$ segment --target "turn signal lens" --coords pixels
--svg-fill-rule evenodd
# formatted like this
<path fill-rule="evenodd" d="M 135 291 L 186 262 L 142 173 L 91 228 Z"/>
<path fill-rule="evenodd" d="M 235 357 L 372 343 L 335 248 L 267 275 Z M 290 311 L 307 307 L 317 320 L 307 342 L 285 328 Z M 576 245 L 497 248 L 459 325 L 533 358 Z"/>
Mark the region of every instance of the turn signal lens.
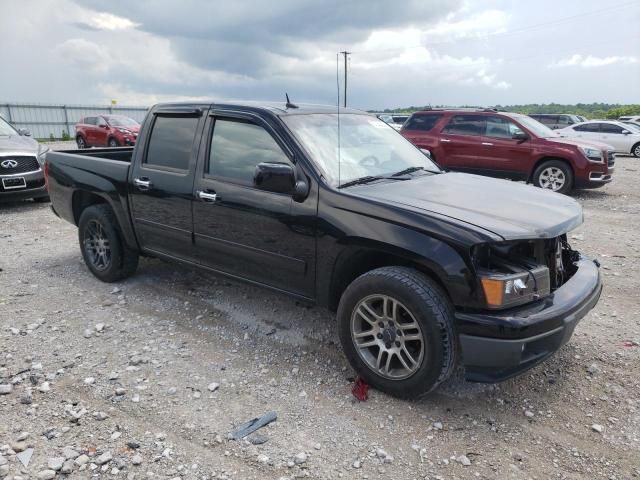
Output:
<path fill-rule="evenodd" d="M 481 282 L 483 287 L 487 304 L 491 306 L 501 306 L 503 303 L 503 297 L 505 289 L 504 280 L 499 280 L 487 278 L 481 278 Z"/>

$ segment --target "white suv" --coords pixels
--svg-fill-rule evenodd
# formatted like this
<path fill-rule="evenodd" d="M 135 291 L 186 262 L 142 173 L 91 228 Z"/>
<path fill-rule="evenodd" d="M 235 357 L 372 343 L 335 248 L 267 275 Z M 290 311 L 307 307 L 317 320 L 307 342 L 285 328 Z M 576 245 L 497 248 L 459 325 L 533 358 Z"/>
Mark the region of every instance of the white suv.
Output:
<path fill-rule="evenodd" d="M 605 143 L 613 147 L 616 152 L 634 155 L 636 157 L 640 157 L 640 128 L 617 121 L 613 121 L 596 120 L 575 124 L 570 126 L 556 131 L 559 135 L 567 137 L 575 137 L 598 141 Z"/>

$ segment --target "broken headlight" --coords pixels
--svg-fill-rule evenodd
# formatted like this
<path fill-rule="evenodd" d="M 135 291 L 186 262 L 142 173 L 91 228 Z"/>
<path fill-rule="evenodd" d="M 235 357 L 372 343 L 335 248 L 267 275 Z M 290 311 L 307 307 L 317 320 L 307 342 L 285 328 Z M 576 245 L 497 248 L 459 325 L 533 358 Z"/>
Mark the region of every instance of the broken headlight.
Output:
<path fill-rule="evenodd" d="M 504 270 L 512 270 L 511 272 L 505 271 L 498 272 L 494 271 L 480 271 L 480 280 L 488 307 L 494 309 L 508 308 L 531 302 L 550 293 L 550 282 L 549 269 L 545 266 L 536 266 L 532 268 L 524 266 L 513 265 L 508 267 L 504 264 Z"/>

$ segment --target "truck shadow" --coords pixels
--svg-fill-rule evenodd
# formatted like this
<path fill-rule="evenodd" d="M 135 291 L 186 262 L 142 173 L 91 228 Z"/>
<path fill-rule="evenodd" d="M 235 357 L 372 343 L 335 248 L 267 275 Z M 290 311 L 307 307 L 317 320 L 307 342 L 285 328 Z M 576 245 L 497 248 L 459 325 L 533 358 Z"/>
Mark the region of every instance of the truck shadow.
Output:
<path fill-rule="evenodd" d="M 30 200 L 24 200 L 22 201 L 0 202 L 0 214 L 9 211 L 13 212 L 18 211 L 29 212 L 44 208 L 49 208 L 50 203 L 46 202 L 44 203 L 40 203 Z"/>

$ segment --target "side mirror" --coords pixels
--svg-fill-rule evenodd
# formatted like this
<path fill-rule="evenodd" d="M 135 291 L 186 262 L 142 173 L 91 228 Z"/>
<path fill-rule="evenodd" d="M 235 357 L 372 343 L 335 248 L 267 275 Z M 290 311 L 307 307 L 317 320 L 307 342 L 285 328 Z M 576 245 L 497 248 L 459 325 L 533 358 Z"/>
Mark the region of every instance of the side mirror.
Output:
<path fill-rule="evenodd" d="M 627 130 L 623 130 L 621 133 L 624 135 L 629 135 L 631 132 Z"/>
<path fill-rule="evenodd" d="M 254 186 L 259 189 L 277 193 L 295 193 L 297 183 L 295 177 L 295 173 L 293 167 L 287 164 L 281 163 L 270 163 L 264 162 L 257 165 L 254 174 Z"/>
<path fill-rule="evenodd" d="M 19 135 L 24 136 L 28 136 L 30 137 L 32 135 L 30 130 L 25 128 L 19 128 L 18 131 Z"/>
<path fill-rule="evenodd" d="M 420 148 L 420 151 L 431 160 L 432 160 L 432 155 L 430 151 L 431 150 Z"/>
<path fill-rule="evenodd" d="M 519 132 L 514 132 L 512 135 L 512 139 L 520 141 L 524 141 L 528 139 L 528 135 L 525 132 L 521 131 L 517 131 Z"/>
<path fill-rule="evenodd" d="M 99 127 L 106 129 L 110 128 L 109 127 L 109 125 L 105 123 L 106 124 L 100 124 Z"/>

